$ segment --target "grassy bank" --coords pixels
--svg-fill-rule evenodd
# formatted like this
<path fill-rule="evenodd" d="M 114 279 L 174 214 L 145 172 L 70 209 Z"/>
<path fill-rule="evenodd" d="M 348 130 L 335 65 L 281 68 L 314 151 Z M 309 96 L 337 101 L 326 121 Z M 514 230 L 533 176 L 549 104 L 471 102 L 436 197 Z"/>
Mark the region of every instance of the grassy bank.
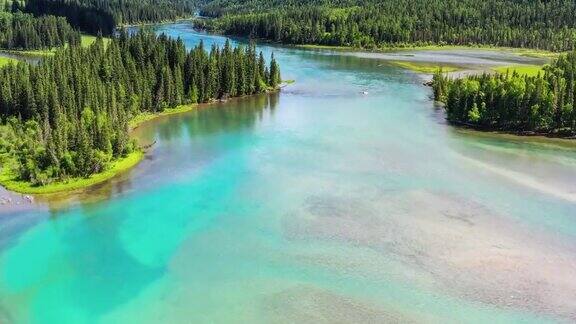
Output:
<path fill-rule="evenodd" d="M 9 167 L 3 167 L 0 171 L 0 184 L 8 190 L 24 194 L 47 194 L 71 191 L 85 188 L 109 180 L 117 175 L 130 169 L 140 162 L 144 155 L 143 151 L 139 150 L 130 154 L 124 158 L 113 162 L 107 170 L 101 173 L 95 174 L 87 178 L 74 178 L 63 182 L 59 182 L 43 186 L 33 186 L 28 182 L 16 180 L 16 176 Z"/>
<path fill-rule="evenodd" d="M 84 47 L 88 47 L 93 44 L 96 40 L 97 38 L 96 36 L 88 35 L 81 35 L 81 46 Z M 105 46 L 106 46 L 110 43 L 111 39 L 111 38 L 104 37 L 103 40 Z"/>
<path fill-rule="evenodd" d="M 136 166 L 143 158 L 145 151 L 139 150 L 120 160 L 112 162 L 111 166 L 105 171 L 101 173 L 95 174 L 87 178 L 75 178 L 60 182 L 53 183 L 45 186 L 35 186 L 25 181 L 21 181 L 17 179 L 17 175 L 12 170 L 14 169 L 9 158 L 0 156 L 0 185 L 11 191 L 23 194 L 48 194 L 68 192 L 86 188 L 106 181 Z M 192 110 L 198 107 L 198 104 L 183 105 L 157 113 L 141 113 L 132 119 L 129 123 L 130 130 L 134 129 L 144 122 L 163 116 L 184 113 Z M 286 80 L 278 88 L 267 91 L 272 92 L 279 91 L 282 86 L 294 83 L 294 80 Z"/>
<path fill-rule="evenodd" d="M 129 124 L 130 129 L 133 129 L 137 127 L 141 124 L 145 122 L 161 116 L 163 116 L 182 113 L 190 111 L 199 105 L 196 104 L 190 104 L 186 105 L 182 105 L 175 108 L 167 109 L 161 112 L 157 113 L 153 113 L 149 112 L 141 113 L 131 120 Z"/>
<path fill-rule="evenodd" d="M 355 50 L 362 50 L 360 49 L 348 46 L 340 46 L 324 45 L 304 44 L 299 44 L 301 45 L 296 45 L 294 46 L 298 48 L 311 49 L 334 50 L 350 51 Z"/>
<path fill-rule="evenodd" d="M 341 50 L 342 51 L 355 51 L 378 52 L 418 51 L 428 50 L 429 51 L 452 50 L 468 50 L 479 49 L 491 51 L 497 51 L 508 52 L 524 56 L 542 58 L 551 58 L 556 57 L 562 52 L 553 52 L 545 50 L 522 48 L 500 47 L 496 46 L 484 45 L 415 45 L 403 44 L 405 45 L 385 46 L 371 49 L 346 46 L 318 45 L 310 44 L 304 44 L 300 45 L 294 45 L 299 48 L 310 49 Z"/>
<path fill-rule="evenodd" d="M 505 66 L 493 68 L 493 70 L 499 73 L 504 73 L 509 72 L 511 75 L 514 71 L 521 75 L 535 76 L 542 72 L 542 66 L 534 65 L 514 65 L 512 66 Z"/>
<path fill-rule="evenodd" d="M 507 52 L 524 56 L 540 58 L 551 58 L 556 57 L 562 53 L 558 52 L 553 52 L 545 50 L 522 48 L 501 47 L 485 45 L 471 45 L 467 46 L 461 45 L 437 45 L 415 46 L 410 46 L 395 47 L 387 47 L 379 49 L 381 51 L 417 51 L 426 50 L 430 51 L 453 50 L 475 50 L 473 49 L 492 51 Z"/>
<path fill-rule="evenodd" d="M 0 67 L 10 64 L 13 64 L 18 62 L 18 60 L 16 59 L 5 57 L 0 57 Z"/>
<path fill-rule="evenodd" d="M 399 61 L 389 61 L 393 65 L 419 73 L 432 74 L 440 69 L 444 72 L 454 72 L 462 69 L 458 67 L 449 65 L 442 64 L 444 65 L 428 62 L 421 62 Z"/>
<path fill-rule="evenodd" d="M 28 182 L 17 179 L 17 175 L 13 170 L 14 167 L 9 158 L 4 157 L 3 162 L 0 158 L 0 185 L 11 191 L 23 194 L 49 194 L 67 192 L 73 191 L 89 187 L 106 181 L 136 166 L 144 158 L 144 152 L 141 150 L 137 150 L 126 157 L 122 159 L 112 162 L 108 169 L 101 173 L 94 174 L 87 178 L 73 178 L 65 181 L 52 183 L 44 186 L 35 186 Z M 190 110 L 194 107 L 191 105 L 168 110 L 160 114 L 143 113 L 134 118 L 130 123 L 131 130 L 141 123 L 153 119 L 158 116 L 184 112 Z"/>
<path fill-rule="evenodd" d="M 170 108 L 166 109 L 161 112 L 153 113 L 149 112 L 141 113 L 129 121 L 129 125 L 130 129 L 135 129 L 141 124 L 150 120 L 154 119 L 158 117 L 176 114 L 184 113 L 192 110 L 198 107 L 198 104 L 189 104 L 185 105 L 182 105 L 175 108 Z M 267 93 L 275 92 L 288 85 L 295 83 L 295 80 L 285 80 L 275 89 L 270 88 Z M 234 97 L 230 99 L 237 99 L 242 97 Z"/>

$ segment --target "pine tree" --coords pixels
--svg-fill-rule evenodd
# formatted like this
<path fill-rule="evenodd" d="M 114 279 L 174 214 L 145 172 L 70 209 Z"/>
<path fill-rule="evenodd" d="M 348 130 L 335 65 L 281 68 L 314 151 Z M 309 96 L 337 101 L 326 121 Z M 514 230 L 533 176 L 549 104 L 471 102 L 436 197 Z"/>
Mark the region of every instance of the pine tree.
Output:
<path fill-rule="evenodd" d="M 275 88 L 280 84 L 281 80 L 280 69 L 277 62 L 276 61 L 273 53 L 271 54 L 270 69 L 269 68 L 270 78 L 268 84 L 273 88 Z"/>

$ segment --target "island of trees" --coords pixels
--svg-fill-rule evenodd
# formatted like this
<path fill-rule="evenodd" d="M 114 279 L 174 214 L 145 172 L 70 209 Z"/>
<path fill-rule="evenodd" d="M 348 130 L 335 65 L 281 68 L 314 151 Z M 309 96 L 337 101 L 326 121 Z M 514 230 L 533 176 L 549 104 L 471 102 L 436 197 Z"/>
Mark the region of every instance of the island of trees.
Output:
<path fill-rule="evenodd" d="M 273 56 L 268 66 L 261 53 L 257 53 L 254 46 L 232 48 L 228 42 L 221 48 L 213 47 L 207 51 L 202 44 L 188 52 L 181 41 L 143 31 L 131 36 L 123 32 L 106 44 L 100 37 L 91 47 L 69 46 L 59 50 L 54 56 L 46 58 L 35 66 L 24 62 L 0 68 L 0 154 L 18 179 L 40 186 L 77 177 L 86 177 L 105 170 L 111 162 L 126 156 L 138 148 L 129 137 L 128 122 L 142 112 L 158 112 L 181 105 L 209 101 L 222 98 L 260 93 L 276 88 L 280 81 L 280 68 Z"/>
<path fill-rule="evenodd" d="M 486 74 L 457 79 L 452 79 L 442 75 L 441 71 L 436 73 L 433 80 L 434 98 L 444 103 L 449 121 L 482 129 L 508 131 L 506 132 L 544 134 L 556 136 L 574 136 L 576 132 L 576 112 L 575 108 L 576 86 L 575 80 L 576 68 L 576 52 L 571 52 L 560 56 L 549 65 L 544 66 L 542 73 L 536 76 L 521 75 L 517 73 Z"/>
<path fill-rule="evenodd" d="M 250 1 L 230 0 L 216 0 L 207 3 L 201 10 L 201 14 L 218 19 L 201 21 L 205 26 L 227 34 L 247 36 L 291 44 L 314 44 L 340 46 L 349 46 L 368 49 L 393 46 L 436 45 L 485 45 L 534 48 L 556 51 L 576 49 L 576 2 L 570 0 L 528 1 L 504 0 L 431 0 L 427 1 L 399 0 L 380 1 L 376 0 L 254 0 Z"/>

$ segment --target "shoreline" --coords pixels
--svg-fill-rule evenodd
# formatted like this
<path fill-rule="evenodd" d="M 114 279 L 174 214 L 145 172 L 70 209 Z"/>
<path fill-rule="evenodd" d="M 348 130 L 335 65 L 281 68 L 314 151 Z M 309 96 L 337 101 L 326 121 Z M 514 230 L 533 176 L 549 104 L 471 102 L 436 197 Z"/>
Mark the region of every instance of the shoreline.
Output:
<path fill-rule="evenodd" d="M 384 53 L 408 51 L 460 50 L 471 50 L 478 49 L 494 51 L 505 51 L 515 53 L 522 56 L 541 58 L 552 58 L 568 51 L 555 52 L 543 49 L 512 47 L 482 44 L 455 45 L 449 44 L 433 44 L 423 45 L 413 44 L 385 45 L 373 48 L 368 48 L 340 45 L 305 44 L 285 43 L 264 38 L 252 38 L 259 43 L 271 44 L 294 48 L 341 51 L 373 53 Z M 206 31 L 210 33 L 231 38 L 247 39 L 246 36 L 225 33 L 217 28 L 205 28 L 194 26 L 196 29 Z M 204 19 L 218 19 L 214 17 L 201 17 Z M 193 22 L 197 17 L 189 19 Z"/>
<path fill-rule="evenodd" d="M 520 138 L 530 138 L 553 139 L 560 139 L 568 141 L 572 141 L 576 139 L 576 134 L 572 133 L 563 135 L 562 133 L 558 132 L 547 132 L 525 131 L 517 131 L 494 128 L 480 126 L 464 122 L 455 121 L 451 121 L 446 119 L 448 125 L 461 129 L 470 130 L 481 133 L 500 135 L 509 135 L 514 136 Z"/>
<path fill-rule="evenodd" d="M 480 50 L 497 51 L 510 52 L 525 56 L 543 58 L 554 57 L 566 51 L 558 52 L 554 52 L 546 50 L 526 48 L 504 47 L 498 46 L 477 44 L 471 45 L 413 45 L 380 47 L 372 49 L 360 48 L 349 46 L 325 45 L 306 44 L 285 44 L 296 48 L 313 49 L 335 50 L 344 51 L 350 51 L 374 53 L 383 53 L 407 51 L 431 51 L 454 50 Z"/>
<path fill-rule="evenodd" d="M 119 160 L 112 161 L 110 168 L 103 172 L 91 175 L 89 178 L 73 178 L 63 182 L 57 182 L 44 186 L 33 186 L 28 182 L 15 180 L 15 177 L 10 168 L 0 167 L 0 186 L 6 190 L 15 194 L 32 195 L 44 195 L 70 193 L 81 190 L 100 184 L 134 168 L 143 160 L 146 154 L 146 149 L 142 147 L 138 147 L 138 149 L 131 153 L 126 157 Z M 181 105 L 158 113 L 145 112 L 138 115 L 129 122 L 129 132 L 130 134 L 141 125 L 164 116 L 186 113 L 199 108 L 203 105 L 211 105 L 224 102 L 233 99 L 239 99 L 257 95 L 268 94 L 280 91 L 283 87 L 294 82 L 293 80 L 287 80 L 282 82 L 277 89 L 271 89 L 262 93 L 238 97 L 233 97 L 226 100 L 216 100 L 206 103 Z"/>
<path fill-rule="evenodd" d="M 180 18 L 173 19 L 169 19 L 156 22 L 152 22 L 132 23 L 125 23 L 116 25 L 115 29 L 123 29 L 127 28 L 151 26 L 165 24 L 176 23 L 184 21 L 192 21 L 196 17 L 192 15 L 193 16 L 184 16 Z"/>
<path fill-rule="evenodd" d="M 391 53 L 409 51 L 431 51 L 454 50 L 484 50 L 491 51 L 508 52 L 522 56 L 537 58 L 553 58 L 568 51 L 553 52 L 548 50 L 529 48 L 512 47 L 489 45 L 480 44 L 460 45 L 452 45 L 448 44 L 442 45 L 435 44 L 423 45 L 412 45 L 408 44 L 396 46 L 385 46 L 373 48 L 368 48 L 340 45 L 303 44 L 285 43 L 264 38 L 250 38 L 246 36 L 232 34 L 228 34 L 216 29 L 204 28 L 197 26 L 193 26 L 195 29 L 233 39 L 251 39 L 259 43 L 268 44 L 301 49 L 318 50 L 328 50 L 345 52 L 368 53 Z M 183 20 L 194 22 L 194 18 Z"/>
<path fill-rule="evenodd" d="M 10 192 L 17 194 L 40 195 L 60 194 L 83 190 L 102 183 L 134 168 L 144 159 L 146 151 L 139 146 L 134 152 L 130 153 L 127 157 L 112 162 L 110 168 L 103 172 L 91 175 L 89 178 L 73 178 L 63 182 L 57 182 L 44 186 L 33 186 L 28 182 L 15 180 L 14 176 L 9 168 L 0 167 L 0 186 Z M 189 112 L 198 107 L 198 104 L 189 104 L 166 110 L 159 113 L 150 113 L 148 112 L 140 114 L 129 122 L 129 133 L 131 133 L 142 124 L 160 117 L 170 115 Z"/>
<path fill-rule="evenodd" d="M 0 185 L 8 191 L 19 194 L 44 195 L 75 191 L 90 187 L 99 184 L 133 168 L 142 160 L 145 154 L 144 150 L 138 149 L 128 155 L 124 158 L 111 162 L 111 167 L 103 172 L 95 174 L 87 178 L 73 178 L 63 182 L 57 182 L 44 186 L 33 186 L 28 182 L 15 180 L 13 174 L 9 168 L 2 168 L 0 171 Z"/>

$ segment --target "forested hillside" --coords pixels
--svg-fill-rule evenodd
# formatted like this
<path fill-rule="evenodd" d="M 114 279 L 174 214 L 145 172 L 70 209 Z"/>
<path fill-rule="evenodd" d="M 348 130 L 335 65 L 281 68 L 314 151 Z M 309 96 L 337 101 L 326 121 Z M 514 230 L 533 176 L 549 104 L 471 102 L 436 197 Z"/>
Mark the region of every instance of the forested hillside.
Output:
<path fill-rule="evenodd" d="M 264 58 L 256 53 L 254 46 L 233 49 L 228 42 L 222 49 L 212 47 L 207 53 L 202 44 L 187 53 L 182 41 L 143 32 L 132 36 L 123 33 L 106 46 L 100 37 L 89 49 L 71 45 L 35 65 L 26 64 L 10 65 L 0 69 L 0 118 L 3 122 L 0 128 L 0 155 L 12 162 L 14 170 L 20 180 L 40 185 L 75 177 L 86 177 L 106 169 L 110 162 L 124 156 L 136 148 L 128 136 L 128 121 L 142 112 L 156 112 L 183 104 L 209 101 L 214 99 L 260 93 L 277 86 L 280 81 L 280 70 L 274 58 L 267 67 Z"/>
<path fill-rule="evenodd" d="M 80 34 L 69 25 L 65 18 L 45 15 L 36 18 L 32 15 L 23 13 L 24 7 L 24 2 L 5 0 L 0 0 L 0 49 L 30 50 L 45 49 L 62 46 L 66 44 L 76 44 L 80 43 Z"/>
<path fill-rule="evenodd" d="M 73 45 L 80 43 L 80 33 L 74 30 L 63 17 L 45 16 L 35 18 L 31 15 L 18 12 L 14 14 L 6 12 L 0 12 L 0 48 L 9 49 L 21 49 L 25 50 L 36 49 L 43 49 L 63 46 L 68 43 Z"/>
<path fill-rule="evenodd" d="M 165 20 L 173 20 L 179 18 L 192 16 L 194 8 L 200 4 L 199 0 L 27 0 L 26 5 L 26 11 L 30 12 L 36 15 L 53 15 L 66 17 L 73 26 L 91 34 L 95 34 L 100 32 L 105 35 L 111 35 L 117 25 L 150 22 L 157 22 Z"/>
<path fill-rule="evenodd" d="M 525 132 L 552 133 L 565 136 L 576 134 L 576 110 L 574 109 L 576 93 L 575 77 L 576 73 L 576 51 L 561 56 L 550 65 L 545 66 L 543 74 L 536 76 L 529 76 L 510 73 L 491 75 L 487 74 L 459 79 L 451 79 L 444 76 L 439 72 L 435 75 L 433 83 L 435 99 L 445 103 L 448 120 L 486 129 Z"/>
<path fill-rule="evenodd" d="M 532 1 L 498 0 L 479 1 L 475 0 L 321 0 L 314 1 L 294 0 L 283 1 L 275 0 L 243 1 L 233 0 L 215 0 L 203 7 L 201 14 L 220 18 L 203 22 L 206 26 L 228 34 L 249 36 L 293 44 L 317 44 L 371 48 L 387 46 L 442 44 L 460 45 L 485 44 L 498 46 L 527 47 L 558 51 L 575 49 L 576 39 L 576 2 L 569 0 Z"/>

